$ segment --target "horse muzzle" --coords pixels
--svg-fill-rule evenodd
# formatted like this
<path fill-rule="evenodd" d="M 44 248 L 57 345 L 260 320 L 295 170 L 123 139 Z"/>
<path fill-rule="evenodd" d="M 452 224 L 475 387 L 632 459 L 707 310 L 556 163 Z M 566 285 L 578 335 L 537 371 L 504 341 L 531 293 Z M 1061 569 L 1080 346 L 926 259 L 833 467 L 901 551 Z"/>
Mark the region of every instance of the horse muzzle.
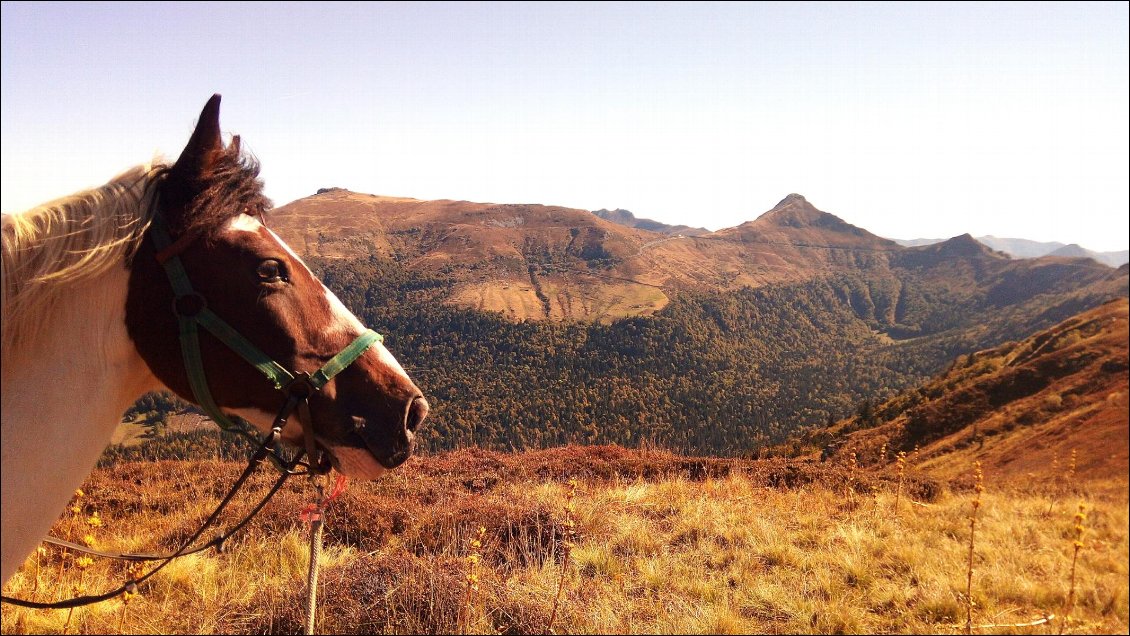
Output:
<path fill-rule="evenodd" d="M 364 479 L 372 479 L 403 464 L 412 454 L 415 448 L 416 432 L 425 420 L 430 410 L 429 404 L 423 396 L 417 395 L 407 402 L 401 412 L 395 418 L 373 418 L 351 415 L 352 429 L 345 439 L 336 442 L 319 437 L 318 442 L 326 451 L 335 469 L 344 474 Z"/>
<path fill-rule="evenodd" d="M 368 447 L 381 465 L 388 469 L 393 469 L 405 462 L 411 455 L 415 448 L 415 436 L 416 432 L 430 411 L 430 407 L 424 396 L 416 396 L 407 405 L 398 431 L 393 434 L 390 444 L 386 436 L 380 435 L 375 439 L 371 439 L 366 434 L 371 428 L 367 426 L 362 427 L 360 432 Z"/>

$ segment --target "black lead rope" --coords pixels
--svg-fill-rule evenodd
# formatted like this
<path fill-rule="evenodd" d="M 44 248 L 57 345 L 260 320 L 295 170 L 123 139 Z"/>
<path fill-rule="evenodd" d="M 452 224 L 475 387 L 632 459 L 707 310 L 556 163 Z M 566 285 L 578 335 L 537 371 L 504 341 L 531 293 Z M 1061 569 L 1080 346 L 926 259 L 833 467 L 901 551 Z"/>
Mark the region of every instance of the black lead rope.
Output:
<path fill-rule="evenodd" d="M 159 565 L 139 578 L 129 580 L 117 589 L 98 595 L 87 595 L 56 602 L 37 602 L 0 595 L 2 602 L 23 607 L 37 609 L 65 609 L 79 607 L 104 601 L 127 592 L 136 593 L 139 586 L 160 571 L 174 559 L 206 550 L 213 547 L 222 552 L 223 543 L 249 523 L 278 491 L 289 477 L 308 473 L 295 471 L 295 467 L 301 464 L 301 452 L 287 467 L 280 467 L 280 475 L 269 491 L 244 518 L 226 532 L 220 534 L 210 541 L 195 547 L 190 547 L 218 517 L 265 458 L 272 454 L 281 435 L 281 430 L 287 419 L 285 409 L 277 420 L 275 426 L 249 460 L 248 465 L 218 506 L 193 535 L 186 540 L 180 549 L 170 555 L 116 554 L 100 552 L 72 543 L 49 538 L 47 542 L 90 554 L 109 558 L 132 561 L 164 561 Z"/>

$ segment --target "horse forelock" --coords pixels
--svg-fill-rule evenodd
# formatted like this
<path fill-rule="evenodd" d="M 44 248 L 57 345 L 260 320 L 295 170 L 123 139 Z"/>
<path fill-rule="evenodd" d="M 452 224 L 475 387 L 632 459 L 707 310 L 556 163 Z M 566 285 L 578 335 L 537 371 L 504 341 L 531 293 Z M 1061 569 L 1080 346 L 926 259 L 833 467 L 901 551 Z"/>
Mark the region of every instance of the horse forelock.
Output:
<path fill-rule="evenodd" d="M 167 167 L 144 165 L 127 170 L 103 186 L 58 199 L 21 213 L 3 216 L 2 241 L 2 330 L 3 357 L 7 359 L 38 338 L 40 328 L 53 305 L 73 286 L 94 279 L 116 265 L 123 264 L 136 249 L 151 223 L 155 181 Z"/>
<path fill-rule="evenodd" d="M 172 214 L 170 220 L 170 228 L 174 235 L 189 234 L 204 237 L 221 230 L 226 223 L 240 214 L 260 216 L 272 207 L 271 201 L 263 195 L 263 184 L 259 177 L 260 166 L 256 158 L 248 152 L 242 152 L 238 144 L 232 144 L 223 150 L 213 153 L 205 174 L 191 184 L 192 198 L 183 214 Z M 161 193 L 163 198 L 169 193 Z"/>

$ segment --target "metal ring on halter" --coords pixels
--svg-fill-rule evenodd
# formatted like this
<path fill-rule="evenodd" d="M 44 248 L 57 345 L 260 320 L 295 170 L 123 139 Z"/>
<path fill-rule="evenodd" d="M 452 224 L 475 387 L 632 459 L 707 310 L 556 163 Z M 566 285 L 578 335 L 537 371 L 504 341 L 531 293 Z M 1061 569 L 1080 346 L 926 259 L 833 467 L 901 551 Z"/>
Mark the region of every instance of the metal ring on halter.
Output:
<path fill-rule="evenodd" d="M 307 400 L 320 390 L 312 381 L 311 376 L 308 372 L 296 372 L 293 379 L 282 389 L 290 395 L 294 396 L 303 401 Z"/>
<path fill-rule="evenodd" d="M 177 296 L 175 296 L 172 303 L 173 313 L 179 317 L 191 319 L 195 317 L 208 308 L 207 300 L 199 293 L 194 291 Z M 198 303 L 196 307 L 183 307 L 182 301 Z"/>

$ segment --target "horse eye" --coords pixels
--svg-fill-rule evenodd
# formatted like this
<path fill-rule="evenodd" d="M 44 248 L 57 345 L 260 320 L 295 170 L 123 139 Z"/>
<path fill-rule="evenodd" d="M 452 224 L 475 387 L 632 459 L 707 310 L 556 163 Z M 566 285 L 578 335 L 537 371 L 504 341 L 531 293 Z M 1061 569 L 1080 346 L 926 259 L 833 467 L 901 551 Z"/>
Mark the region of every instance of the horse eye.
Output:
<path fill-rule="evenodd" d="M 281 282 L 286 280 L 284 270 L 282 265 L 279 261 L 272 259 L 268 259 L 261 262 L 257 268 L 257 273 L 261 281 L 268 282 Z"/>

